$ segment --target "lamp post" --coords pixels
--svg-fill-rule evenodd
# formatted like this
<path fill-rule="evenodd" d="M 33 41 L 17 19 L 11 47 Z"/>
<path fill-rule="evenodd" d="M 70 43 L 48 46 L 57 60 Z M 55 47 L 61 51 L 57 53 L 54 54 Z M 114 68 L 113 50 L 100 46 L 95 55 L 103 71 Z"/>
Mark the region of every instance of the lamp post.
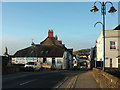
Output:
<path fill-rule="evenodd" d="M 112 13 L 113 13 L 117 11 L 113 6 L 112 2 L 109 1 L 105 2 L 103 2 L 98 1 L 94 2 L 94 5 L 91 10 L 89 11 L 94 12 L 100 11 L 99 10 L 95 5 L 96 3 L 99 2 L 101 5 L 101 13 L 103 17 L 103 22 L 102 23 L 100 22 L 98 22 L 95 24 L 100 23 L 102 24 L 103 30 L 103 71 L 105 71 L 105 22 L 106 8 L 106 4 L 109 3 L 112 5 L 109 11 L 107 12 Z"/>

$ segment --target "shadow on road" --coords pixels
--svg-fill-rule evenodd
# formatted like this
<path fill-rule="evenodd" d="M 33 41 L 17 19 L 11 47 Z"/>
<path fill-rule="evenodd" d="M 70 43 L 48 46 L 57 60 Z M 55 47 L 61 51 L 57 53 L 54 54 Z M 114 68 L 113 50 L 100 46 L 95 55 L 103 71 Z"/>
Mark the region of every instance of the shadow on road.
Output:
<path fill-rule="evenodd" d="M 50 71 L 46 70 L 48 71 L 33 72 L 22 72 L 22 74 L 20 73 L 9 75 L 4 76 L 2 83 L 2 88 L 22 88 L 20 89 L 25 88 L 52 88 L 59 84 L 61 82 L 67 77 L 71 77 L 76 75 L 84 73 L 90 70 L 85 69 L 81 69 L 79 70 L 54 70 Z"/>

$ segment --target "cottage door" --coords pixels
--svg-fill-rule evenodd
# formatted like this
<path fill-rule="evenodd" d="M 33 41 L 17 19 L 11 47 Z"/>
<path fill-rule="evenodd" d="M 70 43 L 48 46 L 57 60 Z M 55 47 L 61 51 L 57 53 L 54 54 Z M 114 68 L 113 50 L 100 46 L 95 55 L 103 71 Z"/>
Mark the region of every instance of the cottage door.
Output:
<path fill-rule="evenodd" d="M 52 58 L 52 68 L 56 69 L 55 68 L 55 58 Z"/>
<path fill-rule="evenodd" d="M 55 65 L 55 58 L 52 58 L 52 65 Z"/>
<path fill-rule="evenodd" d="M 110 58 L 110 66 L 112 69 L 112 58 Z"/>

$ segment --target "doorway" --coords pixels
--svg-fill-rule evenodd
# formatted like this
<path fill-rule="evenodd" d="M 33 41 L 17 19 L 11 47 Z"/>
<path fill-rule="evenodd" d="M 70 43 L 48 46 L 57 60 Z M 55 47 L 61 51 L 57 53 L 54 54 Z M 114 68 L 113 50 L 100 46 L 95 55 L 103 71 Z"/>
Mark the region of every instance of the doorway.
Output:
<path fill-rule="evenodd" d="M 46 58 L 43 58 L 43 63 L 46 63 Z"/>
<path fill-rule="evenodd" d="M 55 65 L 55 58 L 52 58 L 52 65 Z"/>
<path fill-rule="evenodd" d="M 110 67 L 112 67 L 112 58 L 110 58 Z"/>

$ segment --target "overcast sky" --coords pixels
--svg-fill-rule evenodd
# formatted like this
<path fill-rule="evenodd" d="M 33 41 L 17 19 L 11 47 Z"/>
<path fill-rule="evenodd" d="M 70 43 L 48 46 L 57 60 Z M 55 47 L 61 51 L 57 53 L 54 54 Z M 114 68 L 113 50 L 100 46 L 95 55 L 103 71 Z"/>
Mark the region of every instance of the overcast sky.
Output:
<path fill-rule="evenodd" d="M 32 38 L 36 44 L 38 44 L 44 40 L 48 35 L 48 31 L 49 29 L 53 29 L 54 33 L 54 37 L 57 34 L 59 40 L 62 40 L 63 44 L 65 44 L 67 48 L 73 48 L 75 52 L 75 50 L 79 50 L 85 48 L 90 48 L 94 46 L 96 41 L 102 30 L 102 25 L 98 24 L 95 28 L 94 24 L 99 21 L 102 21 L 102 16 L 100 11 L 96 13 L 91 13 L 90 10 L 94 4 L 93 2 L 74 2 L 69 3 L 69 2 L 56 3 L 51 2 L 47 3 L 39 2 L 33 3 L 32 1 L 31 3 L 27 2 L 19 2 L 17 3 L 13 2 L 5 3 L 5 1 L 2 5 L 2 54 L 5 47 L 7 45 L 9 54 L 14 54 L 16 51 L 30 46 L 31 44 Z M 118 24 L 118 12 L 117 12 L 113 14 L 109 14 L 107 11 L 106 18 L 106 30 L 111 30 L 115 28 Z M 117 3 L 113 2 L 115 8 L 118 9 L 118 3 L 116 2 Z M 108 4 L 106 9 L 109 10 L 111 5 L 109 4 Z M 100 4 L 97 3 L 96 5 L 100 10 Z"/>

